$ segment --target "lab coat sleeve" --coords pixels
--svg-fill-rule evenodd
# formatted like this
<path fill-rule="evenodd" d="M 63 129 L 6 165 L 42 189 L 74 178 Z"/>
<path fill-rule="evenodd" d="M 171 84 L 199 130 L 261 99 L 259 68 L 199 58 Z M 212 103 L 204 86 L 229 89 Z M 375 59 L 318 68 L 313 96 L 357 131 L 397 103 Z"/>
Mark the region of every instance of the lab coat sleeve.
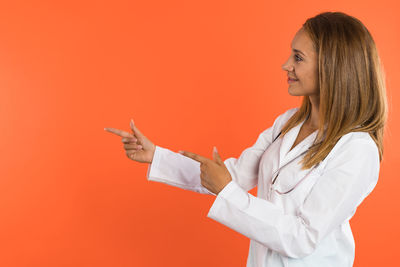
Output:
<path fill-rule="evenodd" d="M 321 240 L 334 229 L 352 217 L 357 207 L 376 185 L 379 172 L 379 153 L 377 147 L 368 140 L 359 138 L 350 140 L 339 147 L 334 156 L 330 158 L 321 174 L 296 214 L 285 214 L 282 208 L 267 200 L 256 197 L 248 193 L 239 186 L 236 181 L 231 181 L 217 196 L 207 216 L 285 256 L 295 258 L 301 258 L 311 254 L 316 248 Z"/>
<path fill-rule="evenodd" d="M 160 182 L 173 186 L 192 191 L 204 194 L 208 194 L 217 195 L 207 190 L 201 183 L 200 172 L 200 163 L 190 158 L 162 147 L 157 146 L 154 154 L 152 163 L 148 166 L 147 176 L 148 180 Z M 273 126 L 263 131 L 258 137 L 255 144 L 242 152 L 239 158 L 229 157 L 224 162 L 233 180 L 245 191 L 252 189 L 257 185 L 259 164 L 262 154 L 273 141 L 273 136 L 277 135 L 279 130 L 278 127 L 284 123 L 299 108 L 293 108 L 278 116 L 275 120 Z"/>
<path fill-rule="evenodd" d="M 156 147 L 152 162 L 149 166 L 147 172 L 147 179 L 150 181 L 160 182 L 169 185 L 198 193 L 216 195 L 203 186 L 201 185 L 200 172 L 200 163 L 187 157 L 163 147 L 157 146 Z"/>

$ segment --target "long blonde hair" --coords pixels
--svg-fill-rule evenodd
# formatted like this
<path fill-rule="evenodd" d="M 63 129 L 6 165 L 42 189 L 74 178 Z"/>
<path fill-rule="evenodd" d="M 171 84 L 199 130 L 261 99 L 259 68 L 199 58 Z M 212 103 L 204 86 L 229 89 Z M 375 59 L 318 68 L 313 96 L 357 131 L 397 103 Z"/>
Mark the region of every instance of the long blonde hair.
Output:
<path fill-rule="evenodd" d="M 385 75 L 375 43 L 370 33 L 359 19 L 340 12 L 324 12 L 306 20 L 303 27 L 313 43 L 314 48 L 318 56 L 318 81 L 320 96 L 318 133 L 314 143 L 302 160 L 302 169 L 308 169 L 324 159 L 342 136 L 350 132 L 368 132 L 378 147 L 380 162 L 383 157 L 383 138 L 387 117 L 388 109 L 386 93 Z M 311 110 L 311 103 L 308 96 L 304 96 L 301 106 L 297 112 L 286 122 L 281 131 L 283 136 L 292 128 L 310 116 Z"/>

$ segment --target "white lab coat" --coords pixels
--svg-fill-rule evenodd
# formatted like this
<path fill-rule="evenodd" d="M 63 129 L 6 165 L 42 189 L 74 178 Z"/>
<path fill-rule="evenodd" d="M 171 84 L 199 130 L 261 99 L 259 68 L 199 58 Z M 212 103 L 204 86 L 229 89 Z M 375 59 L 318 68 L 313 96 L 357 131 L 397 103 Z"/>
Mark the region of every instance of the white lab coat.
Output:
<path fill-rule="evenodd" d="M 343 136 L 320 164 L 312 170 L 300 170 L 299 162 L 305 155 L 293 159 L 311 146 L 316 136 L 317 130 L 307 137 L 290 151 L 304 121 L 292 129 L 284 136 L 273 141 L 284 124 L 299 108 L 292 108 L 277 117 L 273 125 L 261 133 L 254 145 L 244 150 L 238 159 L 233 157 L 227 158 L 224 162 L 231 175 L 232 179 L 216 197 L 208 213 L 208 217 L 250 238 L 250 246 L 247 261 L 247 267 L 305 266 L 310 267 L 346 267 L 354 265 L 355 245 L 349 222 L 357 207 L 376 185 L 378 178 L 380 165 L 378 148 L 367 132 L 352 132 Z M 148 167 L 147 180 L 160 182 L 199 193 L 215 195 L 201 185 L 200 174 L 200 163 L 168 149 L 156 146 L 153 162 Z M 272 175 L 278 168 L 289 162 L 281 171 L 273 186 L 279 192 L 285 192 L 297 185 L 290 193 L 280 194 L 274 190 L 269 194 Z M 257 197 L 247 192 L 257 186 Z M 308 175 L 301 183 L 296 183 Z"/>

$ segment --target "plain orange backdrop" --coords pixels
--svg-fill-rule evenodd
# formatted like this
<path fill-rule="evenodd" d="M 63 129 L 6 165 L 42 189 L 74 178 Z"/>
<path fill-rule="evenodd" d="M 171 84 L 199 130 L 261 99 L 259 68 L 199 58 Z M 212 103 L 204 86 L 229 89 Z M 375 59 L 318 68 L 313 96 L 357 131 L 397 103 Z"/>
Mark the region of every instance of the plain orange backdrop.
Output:
<path fill-rule="evenodd" d="M 244 149 L 254 144 L 259 134 L 271 125 L 276 117 L 288 109 L 299 106 L 302 97 L 289 96 L 285 73 L 280 67 L 289 56 L 291 39 L 306 19 L 324 11 L 341 11 L 360 19 L 373 35 L 385 69 L 389 107 L 389 118 L 384 142 L 385 148 L 379 181 L 375 189 L 360 206 L 351 221 L 356 244 L 355 266 L 395 266 L 400 236 L 399 223 L 400 183 L 396 167 L 400 163 L 399 148 L 399 88 L 400 6 L 396 0 L 366 1 L 239 1 L 227 0 L 75 1 L 1 1 L 0 6 L 0 243 L 0 267 L 93 266 L 176 266 L 245 266 L 249 242 L 248 238 L 206 217 L 215 197 L 210 195 L 203 195 L 158 183 L 146 181 L 147 165 L 135 162 L 126 157 L 120 137 L 104 131 L 104 126 L 130 131 L 129 120 L 133 118 L 138 128 L 157 145 L 176 151 L 186 150 L 212 158 L 212 147 L 216 146 L 222 158 L 238 157 Z M 256 188 L 249 192 L 256 196 Z"/>

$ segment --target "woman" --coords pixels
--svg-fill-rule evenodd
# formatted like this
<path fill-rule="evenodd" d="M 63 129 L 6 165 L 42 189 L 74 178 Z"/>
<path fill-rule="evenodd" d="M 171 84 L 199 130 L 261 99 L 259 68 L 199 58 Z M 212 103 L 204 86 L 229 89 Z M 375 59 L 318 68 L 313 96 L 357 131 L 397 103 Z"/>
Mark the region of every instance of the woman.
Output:
<path fill-rule="evenodd" d="M 217 196 L 207 216 L 250 238 L 250 245 L 247 266 L 353 266 L 355 246 L 349 222 L 357 207 L 376 185 L 383 153 L 383 136 L 387 115 L 387 107 L 384 76 L 375 44 L 368 30 L 358 19 L 340 12 L 325 12 L 307 20 L 292 41 L 290 58 L 281 66 L 288 76 L 289 94 L 296 96 L 304 96 L 301 107 L 290 109 L 278 116 L 271 127 L 261 133 L 254 145 L 244 150 L 238 159 L 232 157 L 223 161 L 215 151 L 213 160 L 185 151 L 180 154 L 153 144 L 131 123 L 133 134 L 112 128 L 105 129 L 121 136 L 127 156 L 136 161 L 150 163 L 147 174 L 148 180 L 160 182 L 201 193 Z M 246 192 L 257 186 L 257 197 Z"/>

